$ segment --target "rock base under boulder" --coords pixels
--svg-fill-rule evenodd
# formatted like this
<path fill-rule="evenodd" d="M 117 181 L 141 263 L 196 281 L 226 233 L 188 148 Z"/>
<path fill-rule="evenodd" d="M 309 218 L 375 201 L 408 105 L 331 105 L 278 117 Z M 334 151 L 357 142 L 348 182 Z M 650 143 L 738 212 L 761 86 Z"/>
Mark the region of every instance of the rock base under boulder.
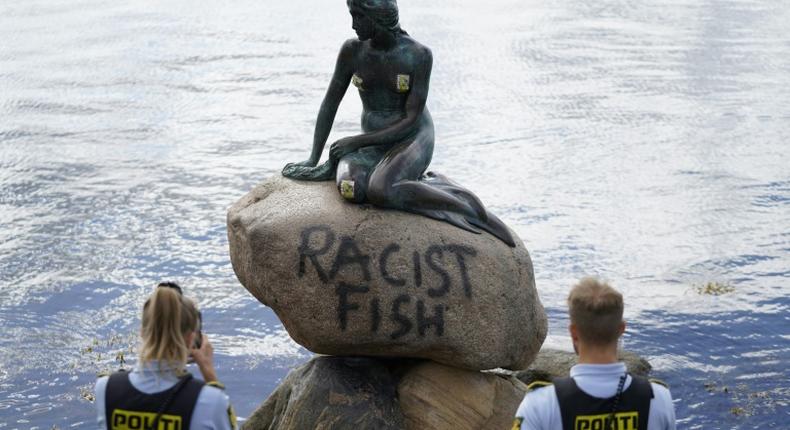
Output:
<path fill-rule="evenodd" d="M 509 429 L 516 411 L 525 393 L 526 387 L 514 378 L 498 374 L 478 372 L 458 369 L 430 362 L 425 362 L 410 369 L 404 376 L 397 387 L 403 415 L 405 416 L 405 429 Z"/>
<path fill-rule="evenodd" d="M 578 359 L 572 352 L 543 349 L 528 370 L 517 372 L 503 370 L 480 372 L 455 368 L 429 361 L 414 359 L 391 359 L 356 357 L 319 356 L 292 371 L 283 382 L 243 425 L 244 429 L 264 430 L 339 429 L 509 429 L 516 410 L 526 391 L 526 385 L 536 380 L 548 380 L 567 375 Z M 651 369 L 650 364 L 635 353 L 626 351 L 620 355 L 631 374 L 647 376 Z"/>
<path fill-rule="evenodd" d="M 512 373 L 527 386 L 536 380 L 550 381 L 557 377 L 564 377 L 569 375 L 570 368 L 578 363 L 578 356 L 572 352 L 552 349 L 542 349 L 539 353 L 534 362 L 525 370 Z M 621 351 L 619 359 L 626 364 L 629 373 L 639 376 L 647 376 L 652 368 L 648 361 L 633 352 L 625 351 Z"/>
<path fill-rule="evenodd" d="M 258 430 L 269 429 L 328 429 L 353 428 L 403 429 L 405 421 L 397 400 L 397 378 L 393 370 L 402 365 L 375 359 L 323 356 L 312 359 L 304 365 L 292 371 L 263 404 L 245 422 L 242 428 Z"/>
<path fill-rule="evenodd" d="M 243 429 L 271 429 L 290 430 L 313 429 L 507 429 L 525 392 L 524 385 L 512 377 L 455 368 L 424 360 L 399 360 L 321 356 L 294 370 L 266 401 L 244 422 Z"/>

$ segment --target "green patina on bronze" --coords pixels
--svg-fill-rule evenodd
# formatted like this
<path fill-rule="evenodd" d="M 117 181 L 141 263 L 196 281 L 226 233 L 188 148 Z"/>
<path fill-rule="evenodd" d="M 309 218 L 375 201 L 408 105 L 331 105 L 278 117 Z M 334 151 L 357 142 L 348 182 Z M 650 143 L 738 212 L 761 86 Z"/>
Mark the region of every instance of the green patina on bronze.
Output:
<path fill-rule="evenodd" d="M 285 165 L 282 175 L 297 180 L 322 181 L 335 180 L 342 197 L 353 203 L 370 203 L 378 206 L 411 212 L 445 221 L 475 233 L 485 230 L 511 246 L 516 246 L 509 230 L 496 216 L 489 212 L 472 192 L 454 183 L 442 175 L 426 171 L 433 155 L 434 139 L 434 126 L 426 105 L 432 65 L 432 55 L 429 49 L 412 38 L 400 28 L 396 0 L 348 0 L 348 6 L 358 38 L 346 41 L 341 48 L 330 84 L 320 108 L 316 124 L 311 154 L 308 160 Z M 329 159 L 325 163 L 318 165 L 340 103 L 350 83 L 356 87 L 363 104 L 362 134 L 343 138 L 330 145 Z"/>

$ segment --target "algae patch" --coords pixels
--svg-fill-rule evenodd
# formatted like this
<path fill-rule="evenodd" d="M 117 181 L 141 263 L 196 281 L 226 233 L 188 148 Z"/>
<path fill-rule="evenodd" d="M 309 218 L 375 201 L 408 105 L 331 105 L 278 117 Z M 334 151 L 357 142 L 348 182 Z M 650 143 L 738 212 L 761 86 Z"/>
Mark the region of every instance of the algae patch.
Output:
<path fill-rule="evenodd" d="M 703 285 L 697 285 L 693 286 L 693 291 L 701 295 L 707 295 L 718 296 L 734 292 L 736 288 L 727 283 L 713 282 L 709 282 Z"/>
<path fill-rule="evenodd" d="M 781 388 L 767 391 L 752 391 L 748 385 L 744 383 L 740 383 L 733 386 L 722 385 L 715 382 L 708 382 L 704 384 L 705 390 L 712 394 L 723 394 L 728 398 L 732 405 L 729 409 L 729 413 L 736 417 L 751 417 L 769 411 L 773 412 L 787 407 L 787 400 L 790 389 L 785 389 Z"/>
<path fill-rule="evenodd" d="M 92 371 L 97 377 L 109 374 L 118 370 L 129 370 L 129 360 L 135 356 L 138 339 L 137 332 L 125 334 L 113 334 L 107 339 L 93 339 L 89 344 L 79 347 L 78 357 L 71 365 L 72 369 L 83 371 Z M 92 384 L 79 387 L 79 397 L 89 402 L 95 402 L 95 397 Z"/>

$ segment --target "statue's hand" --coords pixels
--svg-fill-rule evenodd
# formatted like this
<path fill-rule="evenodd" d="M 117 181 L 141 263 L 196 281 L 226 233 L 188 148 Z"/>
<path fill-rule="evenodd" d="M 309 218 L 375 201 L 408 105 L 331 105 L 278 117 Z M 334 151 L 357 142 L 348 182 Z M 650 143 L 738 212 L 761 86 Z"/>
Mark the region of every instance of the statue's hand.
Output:
<path fill-rule="evenodd" d="M 350 138 L 343 138 L 331 144 L 329 154 L 330 158 L 337 160 L 348 154 L 357 150 L 358 148 L 353 144 L 353 140 Z"/>

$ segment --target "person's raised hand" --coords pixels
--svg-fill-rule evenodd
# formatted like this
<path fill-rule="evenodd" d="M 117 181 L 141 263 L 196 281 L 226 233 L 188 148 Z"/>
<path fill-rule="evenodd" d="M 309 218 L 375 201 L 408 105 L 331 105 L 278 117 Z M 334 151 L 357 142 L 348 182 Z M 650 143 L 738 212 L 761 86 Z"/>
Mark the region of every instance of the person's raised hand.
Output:
<path fill-rule="evenodd" d="M 202 375 L 206 382 L 217 381 L 216 373 L 214 369 L 213 358 L 213 347 L 205 334 L 202 334 L 202 340 L 200 348 L 191 348 L 190 352 L 195 364 L 197 364 Z"/>

